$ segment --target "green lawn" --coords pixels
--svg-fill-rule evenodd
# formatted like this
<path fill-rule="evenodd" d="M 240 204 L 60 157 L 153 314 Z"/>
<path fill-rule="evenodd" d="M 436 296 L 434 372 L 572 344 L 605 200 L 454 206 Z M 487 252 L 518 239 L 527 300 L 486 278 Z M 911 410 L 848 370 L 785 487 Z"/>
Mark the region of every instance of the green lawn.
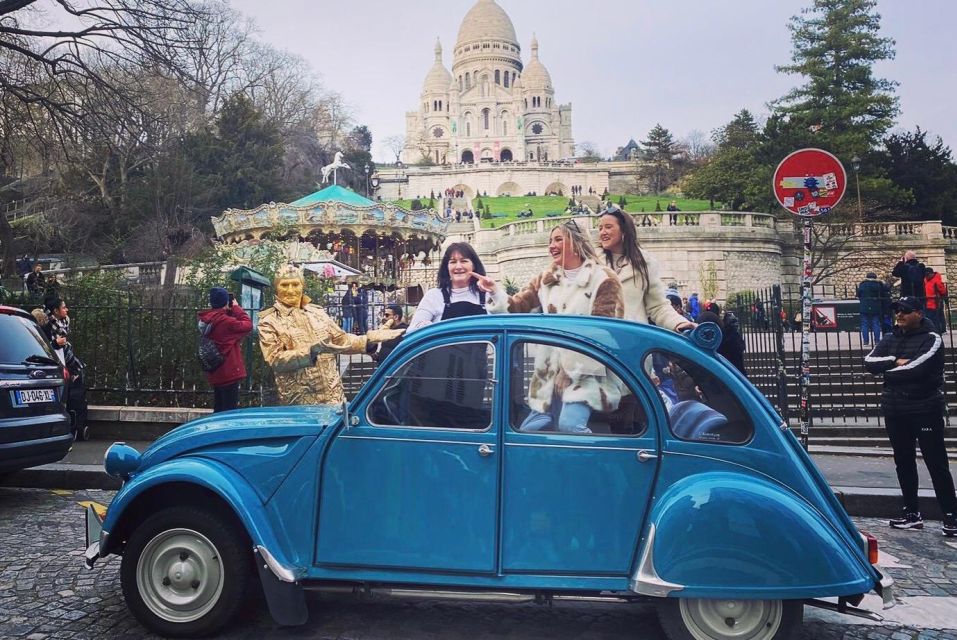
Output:
<path fill-rule="evenodd" d="M 480 199 L 483 206 L 487 204 L 494 218 L 481 221 L 484 228 L 497 227 L 519 220 L 518 213 L 530 207 L 535 218 L 563 215 L 569 201 L 569 197 L 559 196 L 521 196 L 519 197 L 479 197 L 473 200 L 477 207 Z M 628 212 L 654 212 L 657 201 L 663 211 L 673 199 L 681 211 L 707 211 L 710 206 L 708 201 L 683 198 L 671 198 L 670 196 L 642 196 L 624 195 L 626 202 L 624 209 Z M 411 200 L 399 200 L 394 203 L 406 209 L 411 209 Z M 611 200 L 617 204 L 621 196 L 613 193 Z M 423 205 L 428 205 L 428 198 L 422 200 Z M 440 206 L 441 200 L 436 200 L 436 207 Z"/>

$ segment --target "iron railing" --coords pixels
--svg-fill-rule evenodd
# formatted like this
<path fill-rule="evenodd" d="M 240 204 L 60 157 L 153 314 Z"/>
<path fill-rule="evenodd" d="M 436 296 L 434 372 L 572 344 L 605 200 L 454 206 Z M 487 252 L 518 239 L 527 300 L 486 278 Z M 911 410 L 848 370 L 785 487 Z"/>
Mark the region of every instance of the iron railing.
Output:
<path fill-rule="evenodd" d="M 837 328 L 821 328 L 813 321 L 810 336 L 811 367 L 810 378 L 810 412 L 813 421 L 826 424 L 830 423 L 879 425 L 883 423 L 880 408 L 881 380 L 864 370 L 863 361 L 874 345 L 863 344 L 857 300 L 849 289 L 829 287 L 814 287 L 815 307 L 826 311 L 821 320 L 831 317 L 830 309 L 836 311 Z M 790 290 L 776 286 L 765 289 L 738 294 L 722 310 L 736 315 L 746 345 L 745 364 L 749 379 L 772 403 L 789 424 L 796 422 L 799 404 L 799 386 L 802 339 L 800 290 L 796 287 Z M 941 333 L 945 348 L 945 399 L 950 413 L 957 408 L 957 348 L 948 300 L 943 298 L 938 301 L 943 325 Z M 881 301 L 884 311 L 882 331 L 892 327 L 891 299 Z"/>

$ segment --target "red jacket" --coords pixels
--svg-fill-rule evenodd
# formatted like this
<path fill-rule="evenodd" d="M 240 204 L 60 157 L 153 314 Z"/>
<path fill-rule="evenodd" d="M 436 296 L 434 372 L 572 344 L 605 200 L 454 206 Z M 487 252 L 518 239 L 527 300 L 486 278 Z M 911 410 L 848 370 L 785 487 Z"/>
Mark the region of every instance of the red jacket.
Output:
<path fill-rule="evenodd" d="M 947 295 L 947 288 L 941 277 L 940 273 L 935 272 L 928 280 L 925 276 L 924 286 L 926 301 L 926 308 L 929 310 L 936 310 L 942 301 L 943 297 Z"/>
<path fill-rule="evenodd" d="M 211 386 L 225 386 L 241 380 L 247 375 L 241 351 L 241 344 L 244 339 L 252 330 L 252 322 L 249 315 L 237 304 L 221 308 L 205 310 L 198 313 L 198 318 L 201 323 L 214 325 L 210 331 L 209 336 L 216 344 L 224 358 L 223 364 L 214 371 L 206 373 L 208 381 Z"/>

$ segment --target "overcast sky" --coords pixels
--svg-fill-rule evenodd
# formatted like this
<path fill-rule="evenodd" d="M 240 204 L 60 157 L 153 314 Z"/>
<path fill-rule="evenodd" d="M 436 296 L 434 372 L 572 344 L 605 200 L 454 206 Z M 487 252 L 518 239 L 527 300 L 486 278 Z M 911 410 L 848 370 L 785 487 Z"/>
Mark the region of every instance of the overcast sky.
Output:
<path fill-rule="evenodd" d="M 527 63 L 533 32 L 539 38 L 540 58 L 552 76 L 557 102 L 573 104 L 573 133 L 576 142 L 593 141 L 607 156 L 633 136 L 638 141 L 658 122 L 679 138 L 696 129 L 709 134 L 744 107 L 761 117 L 768 114 L 766 103 L 786 93 L 799 79 L 774 72 L 774 66 L 790 62 L 789 18 L 811 3 L 807 0 L 496 0 L 511 17 Z M 442 39 L 446 67 L 451 68 L 451 54 L 461 21 L 476 0 L 270 0 L 232 0 L 233 6 L 257 22 L 263 40 L 305 58 L 316 70 L 325 86 L 343 94 L 356 110 L 357 122 L 369 126 L 375 141 L 373 156 L 378 162 L 395 159 L 380 143 L 390 135 L 405 134 L 404 114 L 418 105 L 422 83 L 433 62 L 435 37 Z M 896 40 L 897 59 L 876 66 L 878 76 L 899 82 L 900 128 L 912 130 L 915 125 L 942 137 L 947 145 L 956 146 L 957 44 L 952 32 L 957 24 L 957 3 L 953 0 L 879 0 L 883 34 Z"/>

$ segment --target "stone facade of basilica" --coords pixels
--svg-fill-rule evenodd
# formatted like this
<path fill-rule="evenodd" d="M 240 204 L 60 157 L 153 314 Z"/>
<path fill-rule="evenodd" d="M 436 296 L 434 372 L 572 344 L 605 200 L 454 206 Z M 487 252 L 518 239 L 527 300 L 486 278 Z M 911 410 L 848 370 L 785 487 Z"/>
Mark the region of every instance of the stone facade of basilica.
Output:
<path fill-rule="evenodd" d="M 574 156 L 571 119 L 571 105 L 560 105 L 556 100 L 550 74 L 539 59 L 539 46 L 536 38 L 531 39 L 531 59 L 525 65 L 512 21 L 495 0 L 478 0 L 462 21 L 454 49 L 451 71 L 444 64 L 441 43 L 436 43 L 434 65 L 425 77 L 419 108 L 406 114 L 406 144 L 401 160 L 407 164 L 421 163 L 425 159 L 436 165 L 552 161 Z"/>

